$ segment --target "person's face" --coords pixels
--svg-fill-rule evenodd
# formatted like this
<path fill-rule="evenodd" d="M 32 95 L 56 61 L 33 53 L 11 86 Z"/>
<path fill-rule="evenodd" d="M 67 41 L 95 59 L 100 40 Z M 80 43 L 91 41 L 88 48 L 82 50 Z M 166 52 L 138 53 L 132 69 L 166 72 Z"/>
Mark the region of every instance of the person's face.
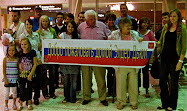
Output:
<path fill-rule="evenodd" d="M 141 25 L 141 26 L 143 29 L 147 29 L 149 25 L 150 24 L 146 21 L 144 21 Z"/>
<path fill-rule="evenodd" d="M 73 34 L 72 33 L 74 30 L 74 28 L 72 24 L 70 23 L 68 23 L 67 27 L 67 31 L 69 34 Z"/>
<path fill-rule="evenodd" d="M 113 27 L 114 25 L 115 20 L 111 18 L 110 17 L 107 21 L 107 25 L 110 27 Z"/>
<path fill-rule="evenodd" d="M 87 25 L 90 27 L 94 27 L 96 23 L 96 20 L 95 15 L 88 15 L 86 21 Z"/>
<path fill-rule="evenodd" d="M 169 20 L 169 16 L 168 15 L 164 15 L 163 17 L 162 15 L 162 22 L 165 26 L 166 22 L 167 24 Z"/>
<path fill-rule="evenodd" d="M 43 29 L 47 29 L 49 24 L 49 23 L 48 19 L 42 19 L 42 27 Z"/>
<path fill-rule="evenodd" d="M 8 54 L 10 57 L 14 57 L 15 53 L 16 53 L 15 46 L 10 46 L 8 49 Z"/>
<path fill-rule="evenodd" d="M 17 12 L 12 12 L 12 22 L 18 22 L 20 17 Z"/>
<path fill-rule="evenodd" d="M 72 19 L 67 16 L 66 19 L 66 23 L 67 23 Z"/>
<path fill-rule="evenodd" d="M 27 32 L 31 32 L 33 27 L 27 20 L 25 24 L 26 30 Z"/>
<path fill-rule="evenodd" d="M 22 40 L 21 42 L 21 46 L 22 50 L 27 51 L 29 47 L 29 44 L 27 40 Z"/>
<path fill-rule="evenodd" d="M 129 33 L 132 27 L 133 26 L 129 23 L 128 23 L 124 24 L 124 25 L 121 30 L 122 33 Z"/>
<path fill-rule="evenodd" d="M 63 15 L 57 15 L 57 19 L 58 23 L 62 23 L 63 19 Z"/>
<path fill-rule="evenodd" d="M 80 23 L 84 22 L 85 20 L 84 14 L 79 14 L 79 15 L 78 19 Z"/>
<path fill-rule="evenodd" d="M 126 5 L 121 5 L 120 8 L 121 16 L 123 17 L 127 17 L 127 14 L 128 10 Z"/>
<path fill-rule="evenodd" d="M 174 24 L 178 22 L 178 16 L 176 12 L 174 12 L 170 14 L 170 21 L 173 25 Z"/>
<path fill-rule="evenodd" d="M 35 12 L 35 18 L 39 19 L 42 15 L 42 10 L 36 9 Z"/>

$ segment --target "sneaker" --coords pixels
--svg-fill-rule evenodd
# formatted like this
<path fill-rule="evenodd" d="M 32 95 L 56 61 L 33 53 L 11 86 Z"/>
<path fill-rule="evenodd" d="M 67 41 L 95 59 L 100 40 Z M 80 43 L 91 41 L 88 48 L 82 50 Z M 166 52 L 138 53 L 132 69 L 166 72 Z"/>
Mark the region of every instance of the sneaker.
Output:
<path fill-rule="evenodd" d="M 30 105 L 28 105 L 28 110 L 33 110 L 33 107 Z"/>
<path fill-rule="evenodd" d="M 122 110 L 124 106 L 122 103 L 118 103 L 117 108 L 117 109 Z"/>
<path fill-rule="evenodd" d="M 91 101 L 89 100 L 84 100 L 82 103 L 82 105 L 85 105 L 89 103 Z"/>
<path fill-rule="evenodd" d="M 22 108 L 24 108 L 20 105 L 17 109 L 17 111 L 21 111 Z"/>
<path fill-rule="evenodd" d="M 15 103 L 13 106 L 13 110 L 17 110 L 17 107 Z"/>
<path fill-rule="evenodd" d="M 6 107 L 5 106 L 4 111 L 9 111 L 8 107 Z"/>

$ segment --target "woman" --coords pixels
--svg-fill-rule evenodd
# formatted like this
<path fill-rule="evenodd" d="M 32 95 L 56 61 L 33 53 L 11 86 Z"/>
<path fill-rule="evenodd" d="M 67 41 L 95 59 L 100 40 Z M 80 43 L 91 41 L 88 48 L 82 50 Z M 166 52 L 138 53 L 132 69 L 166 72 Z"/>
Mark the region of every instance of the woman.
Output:
<path fill-rule="evenodd" d="M 51 64 L 46 64 L 48 65 L 42 65 L 42 76 L 43 84 L 42 82 L 43 95 L 45 99 L 49 99 L 49 96 L 54 99 L 56 98 L 55 93 L 55 86 L 54 88 L 55 80 L 55 65 Z M 56 39 L 57 37 L 57 35 L 55 29 L 51 28 L 50 23 L 49 17 L 45 15 L 44 15 L 40 17 L 39 24 L 39 28 L 36 32 L 40 35 L 41 39 L 41 40 L 48 39 Z M 49 92 L 48 93 L 47 82 L 49 82 Z M 49 68 L 49 77 L 47 77 L 47 71 Z M 49 81 L 48 80 L 49 78 Z"/>
<path fill-rule="evenodd" d="M 156 41 L 155 36 L 154 38 L 154 34 L 152 30 L 151 31 L 149 27 L 150 23 L 150 19 L 146 17 L 144 17 L 140 19 L 139 24 L 139 33 L 143 35 L 144 39 L 144 41 Z M 153 61 L 150 59 L 145 67 L 142 69 L 143 73 L 143 86 L 146 90 L 146 94 L 145 97 L 150 97 L 148 89 L 149 87 L 149 71 L 148 73 L 149 69 L 149 64 Z M 141 87 L 141 83 L 140 74 L 141 70 L 139 70 L 138 75 L 139 76 L 138 79 L 138 86 Z"/>
<path fill-rule="evenodd" d="M 161 90 L 161 94 L 160 92 L 161 98 L 162 106 L 160 106 L 156 109 L 166 109 L 170 111 L 171 110 L 176 110 L 177 106 L 178 92 L 178 82 L 180 70 L 182 65 L 183 61 L 186 51 L 186 28 L 182 23 L 182 17 L 179 9 L 175 9 L 171 11 L 169 15 L 169 23 L 167 24 L 163 27 L 160 39 L 158 43 L 159 46 L 161 46 L 161 57 L 160 76 L 159 74 L 160 79 L 159 83 Z M 169 94 L 167 81 L 168 79 L 168 77 L 169 73 L 171 77 L 171 91 Z"/>
<path fill-rule="evenodd" d="M 26 19 L 25 23 L 25 27 L 26 29 L 20 36 L 20 40 L 19 40 L 20 42 L 22 38 L 28 38 L 31 44 L 33 50 L 35 50 L 37 57 L 37 63 L 39 64 L 43 63 L 41 61 L 41 55 L 39 49 L 41 48 L 41 44 L 39 34 L 35 32 L 32 31 L 33 25 L 33 21 L 30 19 Z M 37 76 L 34 79 L 33 77 L 32 84 L 35 92 L 34 97 L 34 104 L 37 105 L 39 104 L 40 90 L 40 85 L 37 84 L 40 84 L 40 80 L 39 79 L 40 73 L 37 71 L 40 70 L 40 65 L 38 65 L 36 69 L 38 69 L 35 72 Z"/>
<path fill-rule="evenodd" d="M 136 68 L 115 68 L 116 76 L 116 85 L 117 99 L 119 103 L 117 106 L 117 109 L 123 109 L 124 105 L 126 105 L 126 96 L 127 84 L 128 86 L 128 90 L 130 102 L 131 106 L 132 104 L 132 109 L 137 109 L 138 97 L 138 83 L 136 71 Z M 112 34 L 107 38 L 110 40 L 122 40 L 139 41 L 139 42 L 143 41 L 143 38 L 139 36 L 138 32 L 131 30 L 132 26 L 132 21 L 130 19 L 126 18 L 121 18 L 119 24 L 118 22 L 119 30 L 112 31 Z M 128 80 L 128 84 L 127 82 Z"/>

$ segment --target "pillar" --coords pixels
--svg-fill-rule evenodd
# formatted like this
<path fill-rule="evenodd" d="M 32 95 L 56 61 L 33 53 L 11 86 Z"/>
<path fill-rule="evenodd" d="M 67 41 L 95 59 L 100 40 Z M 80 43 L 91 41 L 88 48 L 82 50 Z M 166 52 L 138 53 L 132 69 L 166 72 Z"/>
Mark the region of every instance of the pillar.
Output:
<path fill-rule="evenodd" d="M 76 23 L 78 20 L 78 15 L 80 11 L 81 13 L 82 9 L 82 0 L 69 0 L 69 13 L 72 13 L 74 15 L 75 21 Z"/>
<path fill-rule="evenodd" d="M 163 0 L 162 7 L 162 12 L 166 12 L 166 11 L 170 12 L 171 10 L 176 8 L 176 3 L 177 5 L 176 1 L 178 0 Z"/>

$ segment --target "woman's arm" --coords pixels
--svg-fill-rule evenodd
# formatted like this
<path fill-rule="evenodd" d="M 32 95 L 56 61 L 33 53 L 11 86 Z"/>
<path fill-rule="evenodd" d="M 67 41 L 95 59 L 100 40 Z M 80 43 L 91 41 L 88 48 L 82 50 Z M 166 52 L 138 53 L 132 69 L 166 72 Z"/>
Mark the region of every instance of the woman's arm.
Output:
<path fill-rule="evenodd" d="M 29 80 L 33 79 L 32 78 L 32 74 L 33 75 L 36 69 L 37 65 L 37 57 L 35 57 L 37 56 L 33 57 L 33 65 L 32 69 L 27 78 Z"/>

